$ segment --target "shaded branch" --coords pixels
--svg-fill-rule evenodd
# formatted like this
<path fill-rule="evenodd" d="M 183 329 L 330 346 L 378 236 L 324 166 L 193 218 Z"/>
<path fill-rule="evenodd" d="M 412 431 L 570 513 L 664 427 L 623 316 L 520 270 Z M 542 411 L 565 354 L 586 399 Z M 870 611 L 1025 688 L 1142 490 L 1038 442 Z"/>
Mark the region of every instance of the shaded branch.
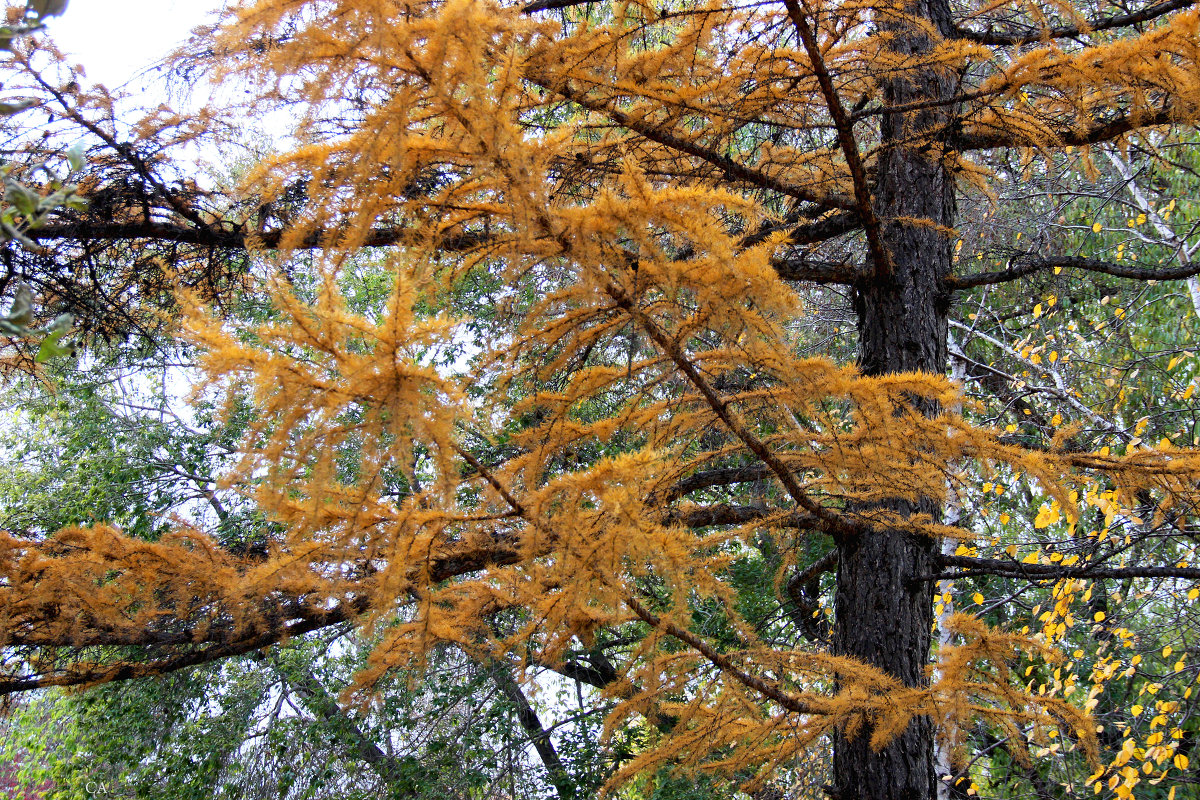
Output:
<path fill-rule="evenodd" d="M 766 226 L 761 230 L 747 237 L 740 242 L 741 246 L 748 247 L 759 244 L 772 234 L 781 230 L 788 230 L 787 244 L 799 246 L 817 244 L 861 228 L 861 223 L 856 213 L 847 210 L 830 214 L 812 222 L 797 225 L 794 219 L 774 226 Z"/>
<path fill-rule="evenodd" d="M 813 616 L 817 609 L 815 599 L 819 592 L 819 580 L 822 575 L 836 569 L 839 559 L 839 551 L 834 549 L 804 569 L 800 570 L 790 577 L 785 586 L 785 592 L 791 603 L 791 608 L 785 604 L 784 610 L 797 628 L 813 641 L 827 643 L 829 636 L 828 625 Z"/>
<path fill-rule="evenodd" d="M 30 231 L 27 236 L 35 241 L 48 243 L 59 242 L 134 241 L 149 240 L 225 250 L 245 251 L 255 247 L 269 250 L 278 248 L 285 230 L 248 231 L 240 226 L 214 223 L 202 227 L 159 222 L 93 224 L 63 221 Z M 800 257 L 773 259 L 771 263 L 782 280 L 828 284 L 832 283 L 851 284 L 859 278 L 858 270 L 852 265 L 832 262 L 812 262 Z M 861 227 L 856 214 L 842 213 L 824 219 L 790 228 L 788 243 L 794 245 L 818 244 Z M 496 240 L 493 236 L 481 231 L 460 233 L 439 238 L 436 245 L 442 252 L 464 252 L 489 245 Z M 402 228 L 376 228 L 366 235 L 361 247 L 387 247 L 417 244 L 410 230 Z M 297 245 L 298 249 L 324 249 L 334 237 L 328 231 L 318 230 L 310 233 Z M 747 247 L 760 243 L 767 235 L 754 234 L 741 242 Z"/>
<path fill-rule="evenodd" d="M 361 760 L 370 765 L 393 792 L 393 797 L 416 797 L 417 793 L 403 783 L 399 761 L 385 753 L 374 740 L 363 731 L 329 693 L 315 675 L 308 669 L 299 668 L 294 672 L 284 667 L 274 654 L 257 653 L 250 657 L 256 661 L 269 664 L 276 674 L 299 695 L 305 706 L 325 723 L 325 730 L 336 744 L 340 736 L 349 739 L 354 751 Z"/>
<path fill-rule="evenodd" d="M 538 0 L 535 2 L 529 3 L 521 8 L 522 13 L 529 14 L 549 10 L 555 10 L 591 4 L 601 0 Z"/>
<path fill-rule="evenodd" d="M 695 507 L 680 509 L 673 509 L 665 515 L 664 524 L 679 524 L 692 528 L 706 527 L 717 525 L 738 525 L 759 520 L 771 519 L 772 526 L 779 527 L 805 528 L 819 526 L 820 520 L 812 514 L 792 512 L 782 512 L 763 507 L 718 504 L 713 506 Z"/>
<path fill-rule="evenodd" d="M 662 501 L 669 503 L 687 494 L 711 487 L 750 482 L 767 478 L 773 474 L 769 468 L 761 464 L 738 467 L 718 468 L 699 472 L 682 479 L 669 488 Z"/>
<path fill-rule="evenodd" d="M 780 279 L 787 281 L 807 282 L 822 284 L 855 284 L 861 277 L 861 273 L 854 265 L 834 262 L 810 262 L 803 259 L 774 259 L 771 263 Z"/>
<path fill-rule="evenodd" d="M 801 586 L 825 573 L 832 571 L 836 568 L 839 560 L 839 554 L 838 550 L 833 550 L 804 569 L 798 572 L 789 579 L 787 586 L 787 591 L 790 596 Z"/>

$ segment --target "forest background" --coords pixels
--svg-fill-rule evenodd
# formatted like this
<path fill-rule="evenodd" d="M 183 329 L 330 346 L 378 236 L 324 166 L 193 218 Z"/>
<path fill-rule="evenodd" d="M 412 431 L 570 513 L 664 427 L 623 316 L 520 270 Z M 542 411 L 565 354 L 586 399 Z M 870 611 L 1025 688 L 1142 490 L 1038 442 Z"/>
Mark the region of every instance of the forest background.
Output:
<path fill-rule="evenodd" d="M 204 109 L 181 116 L 88 86 L 39 31 L 12 37 L 6 59 L 7 126 L 4 276 L 8 420 L 0 481 L 6 751 L 12 788 L 57 797 L 590 797 L 603 790 L 630 797 L 1161 797 L 1197 797 L 1195 485 L 1198 282 L 1195 4 L 1173 0 L 1139 6 L 1002 4 L 530 5 L 249 2 L 183 47 L 162 70 L 169 103 L 212 74 L 225 81 Z M 57 4 L 32 3 L 9 16 L 37 26 Z M 296 128 L 279 143 L 261 132 L 283 118 Z M 186 406 L 178 388 L 186 377 L 201 387 Z"/>

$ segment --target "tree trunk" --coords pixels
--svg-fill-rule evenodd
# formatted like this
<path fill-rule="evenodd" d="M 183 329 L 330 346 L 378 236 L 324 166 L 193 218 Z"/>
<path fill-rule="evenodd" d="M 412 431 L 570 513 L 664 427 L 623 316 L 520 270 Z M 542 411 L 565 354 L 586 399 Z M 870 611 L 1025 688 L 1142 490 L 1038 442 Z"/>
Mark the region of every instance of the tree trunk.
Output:
<path fill-rule="evenodd" d="M 947 106 L 905 114 L 885 114 L 881 124 L 881 152 L 874 202 L 891 265 L 856 288 L 855 300 L 860 338 L 859 367 L 867 375 L 919 370 L 943 375 L 947 365 L 947 298 L 941 286 L 952 265 L 953 241 L 944 231 L 956 225 L 954 180 L 945 168 L 938 148 L 909 143 L 946 130 L 951 108 Z M 896 531 L 878 529 L 839 543 L 834 651 L 880 668 L 911 686 L 926 684 L 933 622 L 933 583 L 911 583 L 915 576 L 934 572 L 937 541 Z M 936 793 L 932 720 L 922 716 L 885 748 L 877 752 L 869 745 L 870 727 L 853 740 L 835 740 L 833 797 L 837 800 L 932 800 Z M 909 72 L 882 85 L 884 104 L 894 106 L 952 95 L 952 76 L 931 70 Z M 898 22 L 884 21 L 879 26 L 894 33 L 893 47 L 913 57 L 930 48 L 930 37 Z M 917 0 L 904 11 L 931 21 L 939 30 L 949 33 L 949 9 L 944 0 Z M 934 501 L 906 502 L 898 499 L 885 505 L 904 514 L 941 514 Z M 944 228 L 911 223 L 915 217 Z"/>

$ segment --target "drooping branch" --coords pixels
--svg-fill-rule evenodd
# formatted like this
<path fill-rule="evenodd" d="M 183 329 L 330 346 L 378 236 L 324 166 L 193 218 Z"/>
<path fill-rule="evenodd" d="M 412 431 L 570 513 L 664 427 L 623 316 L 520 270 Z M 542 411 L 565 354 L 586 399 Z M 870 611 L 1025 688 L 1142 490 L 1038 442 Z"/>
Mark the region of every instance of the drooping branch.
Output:
<path fill-rule="evenodd" d="M 1157 269 L 1136 266 L 1132 263 L 1124 263 L 1072 256 L 1040 256 L 1029 252 L 1010 259 L 1007 267 L 1003 270 L 946 277 L 943 283 L 948 290 L 958 290 L 1011 281 L 1043 271 L 1056 268 L 1077 269 L 1137 280 L 1181 280 L 1200 274 L 1200 262 L 1190 262 L 1181 266 Z"/>

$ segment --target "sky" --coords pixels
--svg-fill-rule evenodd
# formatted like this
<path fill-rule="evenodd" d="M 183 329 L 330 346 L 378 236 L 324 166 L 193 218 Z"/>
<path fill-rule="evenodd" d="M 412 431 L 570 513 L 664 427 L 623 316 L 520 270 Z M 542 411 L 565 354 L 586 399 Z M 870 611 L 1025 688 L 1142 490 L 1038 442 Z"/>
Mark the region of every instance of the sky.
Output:
<path fill-rule="evenodd" d="M 110 88 L 117 88 L 162 57 L 185 39 L 192 28 L 208 21 L 211 12 L 224 6 L 223 0 L 70 0 L 66 13 L 49 21 L 49 31 L 57 45 L 69 54 L 71 63 L 81 63 L 90 82 L 104 84 Z"/>

